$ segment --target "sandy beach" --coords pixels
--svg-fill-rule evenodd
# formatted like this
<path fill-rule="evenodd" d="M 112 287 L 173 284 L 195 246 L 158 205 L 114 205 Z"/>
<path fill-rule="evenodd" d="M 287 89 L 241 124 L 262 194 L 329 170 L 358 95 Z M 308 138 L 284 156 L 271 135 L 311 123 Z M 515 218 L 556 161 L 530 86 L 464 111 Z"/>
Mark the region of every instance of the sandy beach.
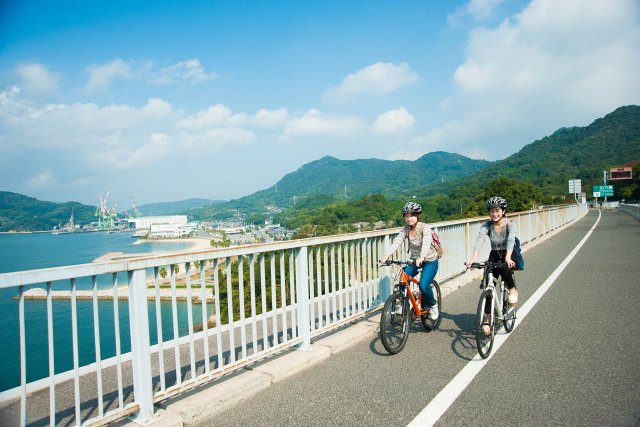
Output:
<path fill-rule="evenodd" d="M 141 245 L 147 243 L 190 243 L 191 247 L 186 250 L 202 250 L 206 249 L 213 248 L 210 244 L 211 238 L 177 238 L 173 239 L 169 238 L 163 239 L 139 239 L 131 245 Z"/>
<path fill-rule="evenodd" d="M 142 245 L 146 243 L 174 243 L 178 242 L 183 243 L 189 243 L 192 245 L 187 249 L 179 251 L 174 250 L 166 252 L 179 252 L 205 250 L 214 248 L 210 244 L 210 238 L 181 238 L 179 239 L 139 239 L 131 244 L 134 245 Z M 144 254 L 137 253 L 133 254 L 127 254 L 123 252 L 108 252 L 93 260 L 93 262 L 108 262 L 121 260 L 144 256 Z M 164 253 L 156 251 L 155 254 Z"/>

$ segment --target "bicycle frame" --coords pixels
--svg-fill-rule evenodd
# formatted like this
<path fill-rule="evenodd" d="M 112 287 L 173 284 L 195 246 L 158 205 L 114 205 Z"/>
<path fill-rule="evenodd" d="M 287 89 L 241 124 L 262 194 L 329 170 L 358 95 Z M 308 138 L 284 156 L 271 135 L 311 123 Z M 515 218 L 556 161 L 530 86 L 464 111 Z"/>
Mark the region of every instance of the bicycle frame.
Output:
<path fill-rule="evenodd" d="M 503 323 L 505 332 L 508 333 L 512 331 L 515 324 L 515 309 L 506 305 L 506 289 L 504 281 L 500 278 L 494 276 L 493 269 L 497 267 L 500 268 L 508 267 L 506 263 L 498 262 L 488 262 L 482 263 L 473 263 L 469 268 L 483 268 L 484 272 L 481 287 L 481 293 L 477 308 L 476 317 L 476 344 L 479 353 L 482 358 L 488 358 L 492 349 L 498 321 Z M 487 308 L 488 298 L 492 298 L 492 303 Z M 484 328 L 488 323 L 489 329 Z"/>
<path fill-rule="evenodd" d="M 421 298 L 421 292 L 419 288 L 419 280 L 413 277 L 408 275 L 404 270 L 404 268 L 400 268 L 400 270 L 396 276 L 394 290 L 400 290 L 400 286 L 403 285 L 404 287 L 403 295 L 406 299 L 408 297 L 411 303 L 412 308 L 415 315 L 418 316 L 428 313 L 428 310 L 421 310 L 414 292 L 417 292 L 417 296 Z M 412 288 L 411 284 L 416 284 Z"/>
<path fill-rule="evenodd" d="M 487 289 L 491 291 L 492 300 L 493 302 L 490 315 L 497 317 L 493 319 L 501 320 L 505 320 L 502 314 L 505 301 L 505 288 L 504 281 L 494 276 L 491 267 L 494 263 L 487 263 L 485 270 L 483 284 L 483 289 Z M 497 287 L 498 283 L 500 288 L 500 293 L 498 297 Z"/>
<path fill-rule="evenodd" d="M 433 312 L 431 307 L 421 310 L 420 306 L 421 294 L 419 287 L 419 280 L 408 275 L 403 268 L 407 265 L 415 265 L 414 260 L 400 261 L 386 260 L 383 266 L 396 265 L 401 267 L 395 276 L 394 291 L 387 299 L 382 309 L 380 320 L 380 339 L 384 347 L 391 354 L 396 354 L 402 350 L 406 344 L 411 327 L 416 318 L 420 318 L 422 325 L 426 331 L 430 332 L 437 328 L 440 322 L 441 294 L 438 282 L 433 280 L 430 285 L 437 303 L 438 312 Z M 430 315 L 435 313 L 437 317 L 433 318 Z M 407 306 L 410 300 L 411 307 Z"/>

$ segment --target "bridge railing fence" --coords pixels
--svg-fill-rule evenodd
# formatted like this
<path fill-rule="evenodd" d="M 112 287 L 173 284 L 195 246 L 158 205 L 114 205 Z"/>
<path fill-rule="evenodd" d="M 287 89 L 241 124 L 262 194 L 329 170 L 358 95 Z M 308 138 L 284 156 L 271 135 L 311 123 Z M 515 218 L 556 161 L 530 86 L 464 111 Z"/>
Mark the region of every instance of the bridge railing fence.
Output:
<path fill-rule="evenodd" d="M 0 290 L 13 289 L 18 293 L 16 334 L 20 353 L 15 386 L 0 393 L 0 401 L 19 405 L 20 424 L 47 421 L 52 425 L 64 419 L 79 425 L 102 424 L 132 414 L 141 422 L 148 421 L 155 413 L 154 404 L 289 348 L 310 349 L 312 339 L 367 314 L 382 305 L 392 288 L 390 267 L 379 267 L 377 261 L 388 251 L 398 228 L 238 247 L 135 258 L 121 261 L 0 274 Z M 444 245 L 445 253 L 439 262 L 438 280 L 443 281 L 464 273 L 463 262 L 471 256 L 479 229 L 486 219 L 475 218 L 432 224 Z M 511 214 L 510 218 L 517 223 L 521 240 L 525 244 L 586 214 L 587 206 L 567 205 Z M 30 404 L 30 396 L 49 391 L 49 411 L 45 416 Z M 27 289 L 35 286 L 44 288 L 44 301 L 26 301 Z M 74 395 L 73 413 L 60 405 L 62 392 Z M 406 240 L 394 256 L 406 260 L 408 248 Z M 64 301 L 58 301 L 54 289 L 68 288 Z M 480 258 L 488 256 L 489 246 L 485 243 Z M 42 355 L 40 362 L 31 364 L 35 355 Z"/>

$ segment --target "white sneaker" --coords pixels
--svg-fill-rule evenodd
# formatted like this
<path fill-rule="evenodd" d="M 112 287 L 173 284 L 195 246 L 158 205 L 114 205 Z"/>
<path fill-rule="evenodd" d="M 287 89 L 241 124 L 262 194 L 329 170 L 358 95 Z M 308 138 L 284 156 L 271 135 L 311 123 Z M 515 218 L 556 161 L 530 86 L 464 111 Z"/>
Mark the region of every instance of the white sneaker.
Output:
<path fill-rule="evenodd" d="M 518 293 L 516 289 L 514 288 L 513 290 L 509 292 L 508 298 L 508 302 L 510 305 L 514 305 L 517 304 L 518 300 Z"/>
<path fill-rule="evenodd" d="M 491 335 L 491 328 L 490 324 L 491 320 L 491 315 L 485 314 L 485 316 L 484 321 L 482 326 L 482 330 L 485 336 L 487 336 Z"/>
<path fill-rule="evenodd" d="M 429 318 L 432 320 L 437 320 L 439 315 L 439 312 L 437 304 L 431 307 L 430 306 Z"/>

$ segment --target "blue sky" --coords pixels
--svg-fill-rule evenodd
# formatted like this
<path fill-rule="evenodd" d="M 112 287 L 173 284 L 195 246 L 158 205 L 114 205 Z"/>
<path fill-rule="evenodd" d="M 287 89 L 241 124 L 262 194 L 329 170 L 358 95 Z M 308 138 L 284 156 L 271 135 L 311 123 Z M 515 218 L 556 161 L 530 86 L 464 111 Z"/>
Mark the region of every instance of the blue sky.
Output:
<path fill-rule="evenodd" d="M 8 1 L 0 4 L 0 190 L 17 192 L 45 200 L 97 203 L 99 195 L 111 188 L 111 202 L 128 209 L 130 196 L 139 204 L 190 198 L 235 199 L 269 187 L 304 164 L 327 155 L 343 159 L 371 158 L 412 160 L 432 151 L 450 151 L 474 158 L 499 160 L 563 126 L 585 126 L 620 106 L 640 103 L 640 3 L 635 0 L 307 1 Z"/>

